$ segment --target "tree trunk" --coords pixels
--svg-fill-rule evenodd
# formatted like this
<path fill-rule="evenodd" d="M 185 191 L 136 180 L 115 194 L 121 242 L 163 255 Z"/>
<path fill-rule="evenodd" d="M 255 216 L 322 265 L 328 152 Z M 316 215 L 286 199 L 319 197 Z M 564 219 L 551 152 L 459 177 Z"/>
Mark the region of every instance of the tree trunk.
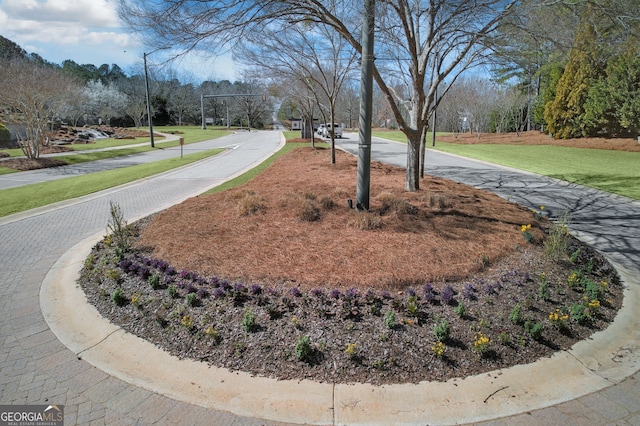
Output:
<path fill-rule="evenodd" d="M 414 132 L 407 138 L 407 161 L 405 185 L 405 191 L 409 191 L 411 192 L 419 190 L 420 168 L 420 133 Z"/>

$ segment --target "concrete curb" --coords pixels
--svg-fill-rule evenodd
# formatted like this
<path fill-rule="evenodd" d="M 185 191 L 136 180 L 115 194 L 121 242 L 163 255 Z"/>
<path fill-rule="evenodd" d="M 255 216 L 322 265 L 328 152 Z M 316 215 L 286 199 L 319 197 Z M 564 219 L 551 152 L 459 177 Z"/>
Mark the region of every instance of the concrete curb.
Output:
<path fill-rule="evenodd" d="M 308 381 L 281 381 L 209 366 L 205 363 L 179 359 L 164 352 L 145 340 L 130 334 L 108 322 L 88 302 L 82 290 L 76 283 L 82 265 L 91 248 L 101 237 L 97 235 L 78 244 L 60 258 L 47 275 L 41 287 L 40 302 L 44 318 L 58 339 L 81 358 L 98 368 L 124 381 L 172 398 L 212 409 L 279 422 L 323 424 L 411 424 L 422 423 L 451 424 L 470 423 L 510 416 L 568 401 L 608 387 L 619 382 L 640 370 L 640 318 L 633 309 L 640 303 L 640 280 L 620 265 L 614 264 L 625 286 L 624 304 L 615 320 L 608 328 L 577 344 L 568 351 L 563 351 L 534 363 L 443 382 L 376 386 L 364 384 L 331 384 Z"/>

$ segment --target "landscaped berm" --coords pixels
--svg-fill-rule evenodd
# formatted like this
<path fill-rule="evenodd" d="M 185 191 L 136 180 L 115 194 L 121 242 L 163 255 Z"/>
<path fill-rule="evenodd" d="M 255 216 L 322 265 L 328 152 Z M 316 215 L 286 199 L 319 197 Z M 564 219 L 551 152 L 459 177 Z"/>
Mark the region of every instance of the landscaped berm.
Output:
<path fill-rule="evenodd" d="M 355 195 L 356 159 L 338 151 L 336 165 L 330 164 L 329 150 L 305 146 L 280 157 L 263 173 L 245 185 L 224 192 L 196 197 L 126 228 L 116 205 L 109 226 L 115 233 L 98 244 L 86 262 L 80 281 L 88 297 L 106 318 L 176 356 L 195 359 L 217 366 L 283 379 L 310 379 L 329 382 L 368 382 L 376 384 L 447 380 L 530 362 L 567 348 L 598 330 L 606 328 L 622 304 L 622 289 L 615 272 L 603 258 L 569 236 L 565 223 L 551 224 L 545 219 L 542 205 L 533 212 L 492 194 L 443 179 L 427 176 L 420 184 L 420 192 L 403 192 L 404 169 L 372 163 L 371 210 L 364 213 L 349 209 L 346 201 Z M 133 228 L 136 236 L 127 238 L 128 229 Z"/>

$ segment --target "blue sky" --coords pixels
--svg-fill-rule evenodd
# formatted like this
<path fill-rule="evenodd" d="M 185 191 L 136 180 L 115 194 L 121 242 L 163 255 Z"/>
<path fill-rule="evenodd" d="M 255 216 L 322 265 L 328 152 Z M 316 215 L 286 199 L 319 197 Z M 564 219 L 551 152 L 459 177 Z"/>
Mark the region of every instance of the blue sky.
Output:
<path fill-rule="evenodd" d="M 0 0 L 0 34 L 18 44 L 29 53 L 36 53 L 51 62 L 58 64 L 69 58 L 80 64 L 117 64 L 128 73 L 141 68 L 144 47 L 138 38 L 124 28 L 117 15 L 115 2 L 111 0 Z M 227 79 L 233 81 L 240 78 L 229 55 L 217 58 L 211 58 L 204 52 L 189 55 L 173 65 L 178 72 L 181 81 L 190 80 L 197 82 L 208 79 L 215 80 Z M 164 61 L 158 52 L 148 57 L 150 65 Z"/>

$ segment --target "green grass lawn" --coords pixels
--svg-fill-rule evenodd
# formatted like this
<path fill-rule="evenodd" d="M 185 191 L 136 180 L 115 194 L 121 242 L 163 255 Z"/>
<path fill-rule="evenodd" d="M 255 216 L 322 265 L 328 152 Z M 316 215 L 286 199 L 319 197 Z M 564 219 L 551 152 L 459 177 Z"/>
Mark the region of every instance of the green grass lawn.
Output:
<path fill-rule="evenodd" d="M 9 215 L 61 201 L 82 196 L 130 182 L 183 166 L 219 153 L 223 149 L 216 149 L 185 155 L 181 158 L 175 158 L 113 170 L 109 170 L 90 174 L 47 182 L 0 190 L 0 197 L 3 201 L 0 205 L 0 218 Z"/>
<path fill-rule="evenodd" d="M 435 149 L 441 151 L 528 171 L 579 184 L 640 200 L 640 153 L 619 151 L 575 148 L 547 145 L 460 144 L 446 143 L 436 140 Z M 406 139 L 401 131 L 389 131 L 379 132 L 375 131 L 373 136 L 404 142 Z"/>
<path fill-rule="evenodd" d="M 149 138 L 136 138 L 135 140 L 129 139 L 111 139 L 97 140 L 96 143 L 77 145 L 66 145 L 76 151 L 80 151 L 82 153 L 59 156 L 55 157 L 59 160 L 64 161 L 68 164 L 74 164 L 140 153 L 153 150 L 179 146 L 179 140 L 167 142 L 160 138 L 155 139 L 155 148 L 151 148 Z M 203 130 L 197 126 L 159 126 L 154 128 L 154 132 L 160 132 L 176 134 L 176 136 L 184 138 L 186 144 L 194 143 L 221 137 L 230 133 L 226 128 L 210 128 Z M 23 156 L 22 149 L 10 149 L 4 151 L 9 153 L 11 157 Z M 17 170 L 1 166 L 0 161 L 0 175 L 19 172 Z M 95 151 L 99 149 L 131 145 L 136 145 L 139 144 L 145 144 L 142 146 L 128 147 L 120 149 L 115 149 L 107 151 Z"/>

